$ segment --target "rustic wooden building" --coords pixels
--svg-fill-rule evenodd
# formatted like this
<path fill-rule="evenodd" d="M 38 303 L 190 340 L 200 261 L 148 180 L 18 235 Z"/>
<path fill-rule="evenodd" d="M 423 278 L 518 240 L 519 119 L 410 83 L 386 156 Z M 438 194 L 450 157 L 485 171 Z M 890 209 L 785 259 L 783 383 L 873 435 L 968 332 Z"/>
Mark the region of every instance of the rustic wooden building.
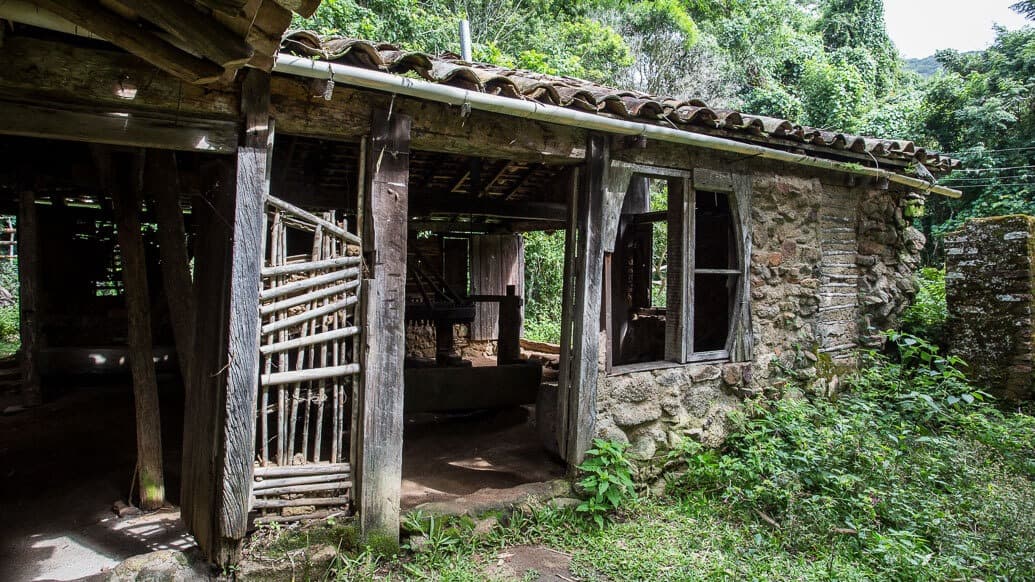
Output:
<path fill-rule="evenodd" d="M 105 213 L 148 196 L 144 241 L 122 240 L 124 269 L 127 243 L 145 250 L 135 260 L 167 267 L 166 252 L 192 262 L 194 271 L 164 275 L 147 319 L 155 342 L 178 345 L 186 389 L 182 515 L 201 547 L 214 562 L 233 562 L 254 515 L 293 507 L 353 507 L 365 532 L 398 533 L 404 412 L 536 403 L 547 443 L 568 465 L 578 463 L 595 435 L 629 441 L 642 459 L 680 438 L 721 440 L 726 412 L 765 388 L 773 361 L 807 351 L 808 360 L 851 366 L 855 347 L 871 344 L 907 303 L 922 236 L 911 228 L 907 210 L 928 194 L 958 195 L 915 177 L 914 166 L 944 173 L 956 163 L 908 142 L 860 137 L 580 81 L 405 51 L 390 45 L 285 32 L 293 11 L 308 15 L 318 2 L 259 0 L 111 2 L 38 0 L 0 3 L 0 18 L 21 24 L 4 29 L 0 90 L 3 201 L 19 209 L 27 399 L 37 398 L 40 354 L 117 335 L 100 316 L 116 268 L 47 251 L 48 244 L 77 249 L 75 256 L 109 255 L 116 232 L 141 231 L 139 223 L 112 224 Z M 554 378 L 520 351 L 524 253 L 520 232 L 566 232 L 562 331 Z M 479 343 L 493 365 L 474 365 L 459 346 Z M 62 286 L 72 299 L 54 300 Z"/>

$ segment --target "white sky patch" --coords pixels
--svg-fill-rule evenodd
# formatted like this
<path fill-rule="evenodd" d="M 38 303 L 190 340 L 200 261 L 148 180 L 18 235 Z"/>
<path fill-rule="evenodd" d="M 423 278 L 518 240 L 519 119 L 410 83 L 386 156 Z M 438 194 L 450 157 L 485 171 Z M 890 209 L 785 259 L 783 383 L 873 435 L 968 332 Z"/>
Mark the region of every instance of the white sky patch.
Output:
<path fill-rule="evenodd" d="M 963 51 L 981 50 L 991 45 L 996 37 L 992 26 L 997 24 L 1012 30 L 1033 24 L 1008 8 L 1017 0 L 884 0 L 888 33 L 904 58 L 920 58 L 932 55 L 939 49 L 951 48 Z"/>

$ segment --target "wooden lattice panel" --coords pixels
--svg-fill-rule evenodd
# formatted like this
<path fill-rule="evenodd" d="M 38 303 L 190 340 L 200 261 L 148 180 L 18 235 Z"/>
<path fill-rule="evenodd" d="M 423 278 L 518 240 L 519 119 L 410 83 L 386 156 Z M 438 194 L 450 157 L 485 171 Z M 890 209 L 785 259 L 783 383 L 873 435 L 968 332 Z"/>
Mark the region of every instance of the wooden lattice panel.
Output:
<path fill-rule="evenodd" d="M 349 457 L 350 407 L 360 370 L 357 355 L 360 327 L 356 316 L 361 280 L 361 256 L 358 237 L 348 232 L 331 211 L 318 216 L 271 196 L 267 202 L 268 237 L 260 297 L 262 367 L 260 372 L 255 479 L 253 486 L 253 509 L 269 511 L 290 507 L 348 506 L 352 484 Z"/>

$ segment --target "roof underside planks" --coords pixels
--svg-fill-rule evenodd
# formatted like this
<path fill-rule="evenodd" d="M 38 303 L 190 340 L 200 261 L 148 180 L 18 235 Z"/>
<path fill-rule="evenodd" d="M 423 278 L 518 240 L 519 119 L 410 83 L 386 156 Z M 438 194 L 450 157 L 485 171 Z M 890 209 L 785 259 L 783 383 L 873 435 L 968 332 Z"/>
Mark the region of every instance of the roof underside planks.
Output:
<path fill-rule="evenodd" d="M 0 18 L 46 27 L 48 23 L 67 22 L 146 60 L 181 79 L 200 84 L 232 80 L 237 70 L 246 65 L 267 71 L 271 69 L 284 32 L 290 24 L 293 12 L 307 17 L 314 12 L 320 0 L 5 0 L 0 6 Z"/>

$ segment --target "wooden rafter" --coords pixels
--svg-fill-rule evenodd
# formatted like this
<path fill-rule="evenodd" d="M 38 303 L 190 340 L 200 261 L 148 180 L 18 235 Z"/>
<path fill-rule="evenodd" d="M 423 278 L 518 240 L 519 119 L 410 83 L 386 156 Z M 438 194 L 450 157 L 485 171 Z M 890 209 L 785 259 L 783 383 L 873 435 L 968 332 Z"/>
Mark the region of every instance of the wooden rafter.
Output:
<path fill-rule="evenodd" d="M 99 2 L 88 0 L 35 0 L 38 5 L 147 60 L 157 66 L 179 77 L 195 83 L 208 83 L 218 80 L 224 73 L 224 68 L 211 61 L 194 56 L 169 44 L 151 32 L 144 29 L 102 6 Z"/>
<path fill-rule="evenodd" d="M 131 4 L 140 16 L 171 33 L 200 55 L 211 60 L 225 68 L 236 68 L 248 62 L 255 50 L 243 39 L 214 19 L 187 4 L 165 0 L 137 0 Z"/>

